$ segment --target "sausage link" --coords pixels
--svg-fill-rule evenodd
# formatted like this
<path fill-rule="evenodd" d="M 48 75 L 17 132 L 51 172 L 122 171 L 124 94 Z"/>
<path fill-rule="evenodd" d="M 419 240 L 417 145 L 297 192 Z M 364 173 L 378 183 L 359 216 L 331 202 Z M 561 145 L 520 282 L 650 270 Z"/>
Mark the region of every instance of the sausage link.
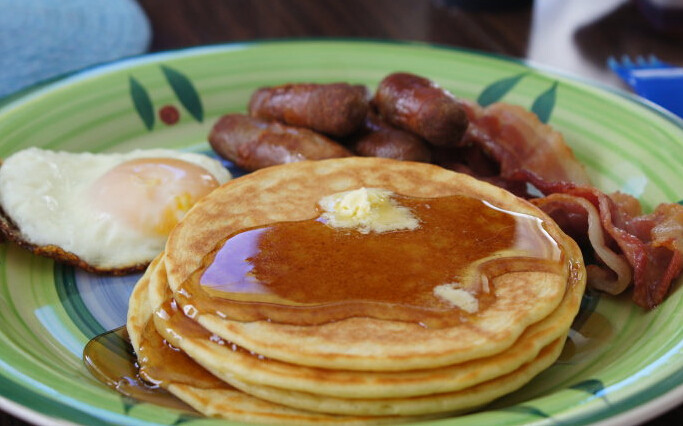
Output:
<path fill-rule="evenodd" d="M 295 127 L 256 118 L 241 114 L 230 114 L 222 117 L 216 122 L 209 136 L 210 145 L 219 156 L 231 161 L 237 166 L 247 171 L 252 171 L 273 165 L 306 160 L 313 160 L 351 156 L 350 152 L 339 144 L 309 129 Z"/>
<path fill-rule="evenodd" d="M 345 83 L 319 84 L 306 83 L 289 84 L 273 87 L 262 88 L 253 93 L 249 103 L 249 112 L 252 116 L 269 120 L 276 120 L 290 125 L 307 128 L 336 137 L 344 137 L 354 132 L 361 126 L 368 111 L 370 95 L 366 87 L 361 85 L 352 85 Z"/>
<path fill-rule="evenodd" d="M 408 73 L 394 73 L 384 78 L 380 83 L 375 95 L 374 102 L 381 116 L 389 123 L 395 126 L 419 135 L 432 144 L 438 146 L 455 146 L 459 144 L 468 126 L 468 119 L 464 109 L 451 93 L 443 89 L 428 79 Z"/>
<path fill-rule="evenodd" d="M 382 120 L 375 113 L 370 113 L 366 120 L 366 125 L 367 130 L 352 142 L 352 150 L 359 155 L 389 158 L 400 160 L 424 162 L 430 162 L 431 158 L 431 150 L 423 140 L 414 134 L 401 130 L 391 126 Z"/>

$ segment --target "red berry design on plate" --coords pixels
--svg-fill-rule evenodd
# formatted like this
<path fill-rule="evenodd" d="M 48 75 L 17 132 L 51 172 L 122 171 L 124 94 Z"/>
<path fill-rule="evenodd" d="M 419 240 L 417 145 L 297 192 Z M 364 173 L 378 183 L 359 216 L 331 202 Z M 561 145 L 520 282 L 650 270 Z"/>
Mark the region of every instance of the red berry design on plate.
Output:
<path fill-rule="evenodd" d="M 178 122 L 180 117 L 180 114 L 177 108 L 172 105 L 166 105 L 159 110 L 159 117 L 161 121 L 168 125 L 172 125 Z"/>

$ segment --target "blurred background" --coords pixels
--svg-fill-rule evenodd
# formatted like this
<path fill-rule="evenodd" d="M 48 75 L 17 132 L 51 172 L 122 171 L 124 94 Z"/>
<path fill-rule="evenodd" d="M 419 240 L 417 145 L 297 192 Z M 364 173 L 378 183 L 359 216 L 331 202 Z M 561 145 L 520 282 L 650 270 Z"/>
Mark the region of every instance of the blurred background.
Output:
<path fill-rule="evenodd" d="M 655 56 L 674 65 L 683 66 L 683 0 L 401 0 L 60 0 L 0 0 L 0 56 L 4 64 L 0 79 L 0 98 L 31 84 L 94 64 L 132 55 L 201 45 L 261 39 L 327 37 L 405 40 L 441 44 L 522 58 L 588 79 L 630 90 L 607 66 L 608 58 Z"/>
<path fill-rule="evenodd" d="M 159 7 L 161 0 L 139 0 L 153 27 L 152 51 L 212 43 L 270 38 L 341 37 L 394 39 L 429 42 L 519 57 L 591 79 L 618 86 L 623 85 L 607 66 L 608 56 L 655 55 L 666 61 L 683 66 L 683 3 L 679 10 L 654 8 L 653 4 L 666 2 L 651 0 L 630 1 L 626 0 L 507 0 L 375 0 L 319 1 L 315 0 L 223 1 L 206 1 L 166 0 L 163 7 Z M 671 13 L 677 16 L 665 20 Z"/>

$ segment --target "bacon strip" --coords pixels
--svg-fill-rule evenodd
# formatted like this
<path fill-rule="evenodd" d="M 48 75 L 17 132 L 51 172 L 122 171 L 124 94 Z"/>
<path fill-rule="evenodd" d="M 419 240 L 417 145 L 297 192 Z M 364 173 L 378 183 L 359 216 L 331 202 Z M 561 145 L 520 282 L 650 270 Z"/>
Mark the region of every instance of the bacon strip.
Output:
<path fill-rule="evenodd" d="M 651 214 L 643 214 L 638 200 L 626 194 L 617 193 L 608 195 L 593 187 L 582 165 L 577 160 L 559 132 L 540 122 L 534 114 L 520 107 L 499 103 L 484 108 L 472 103 L 464 103 L 470 124 L 464 138 L 465 145 L 457 151 L 450 152 L 442 166 L 473 175 L 502 187 L 514 190 L 516 194 L 528 198 L 554 218 L 565 232 L 580 243 L 586 259 L 589 283 L 594 287 L 611 294 L 620 294 L 633 284 L 633 300 L 642 307 L 650 309 L 661 303 L 669 291 L 673 281 L 683 270 L 683 205 L 663 203 Z M 529 190 L 529 184 L 538 191 Z"/>
<path fill-rule="evenodd" d="M 496 103 L 484 108 L 472 103 L 464 103 L 470 123 L 464 138 L 466 144 L 479 147 L 500 164 L 500 177 L 509 178 L 519 170 L 528 170 L 549 181 L 559 181 L 585 185 L 591 184 L 583 165 L 576 159 L 570 147 L 566 144 L 562 135 L 551 127 L 540 122 L 536 115 L 519 106 L 500 103 Z"/>
<path fill-rule="evenodd" d="M 633 299 L 639 306 L 650 309 L 661 303 L 668 293 L 673 281 L 683 270 L 683 205 L 668 203 L 661 203 L 652 214 L 639 214 L 641 210 L 633 207 L 637 200 L 625 194 L 608 195 L 592 187 L 580 186 L 563 182 L 548 182 L 528 172 L 519 172 L 515 177 L 531 183 L 547 196 L 531 201 L 550 214 L 559 210 L 572 208 L 579 205 L 589 211 L 588 203 L 594 207 L 595 211 L 587 213 L 599 216 L 599 220 L 604 236 L 589 236 L 596 258 L 615 273 L 618 278 L 610 281 L 606 272 L 591 267 L 588 271 L 590 283 L 596 288 L 615 294 L 624 291 L 629 283 L 620 263 L 612 255 L 618 253 L 628 262 L 632 271 Z M 557 207 L 559 195 L 565 207 Z M 610 248 L 610 243 L 615 244 L 614 248 Z M 550 210 L 551 203 L 555 203 Z"/>
<path fill-rule="evenodd" d="M 556 221 L 575 228 L 584 224 L 587 230 L 586 234 L 595 253 L 595 257 L 615 274 L 611 274 L 604 268 L 597 265 L 587 265 L 587 272 L 589 283 L 595 288 L 611 294 L 618 294 L 624 291 L 629 285 L 632 279 L 631 267 L 623 255 L 617 253 L 609 247 L 606 240 L 607 236 L 602 227 L 602 219 L 597 208 L 586 199 L 570 195 L 557 193 L 545 197 L 532 200 L 532 202 L 554 218 L 561 217 L 567 218 L 568 211 L 574 211 L 569 222 L 558 219 Z"/>

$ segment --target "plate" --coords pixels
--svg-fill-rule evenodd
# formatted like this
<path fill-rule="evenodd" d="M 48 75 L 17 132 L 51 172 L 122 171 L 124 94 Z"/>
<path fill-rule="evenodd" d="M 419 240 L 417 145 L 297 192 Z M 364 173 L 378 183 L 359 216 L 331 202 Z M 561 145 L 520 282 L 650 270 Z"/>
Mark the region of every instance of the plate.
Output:
<path fill-rule="evenodd" d="M 364 83 L 372 89 L 391 71 L 408 71 L 427 76 L 459 96 L 486 103 L 499 100 L 527 107 L 561 131 L 587 169 L 596 186 L 605 191 L 620 190 L 637 196 L 648 210 L 662 201 L 674 202 L 683 199 L 683 125 L 681 120 L 633 97 L 518 61 L 480 53 L 413 43 L 331 40 L 313 40 L 231 44 L 138 57 L 80 72 L 7 100 L 0 108 L 0 157 L 30 146 L 73 151 L 125 151 L 137 148 L 164 147 L 209 152 L 206 136 L 213 122 L 223 113 L 244 111 L 251 92 L 257 87 L 295 81 Z M 85 424 L 185 425 L 214 424 L 216 420 L 191 417 L 182 412 L 124 398 L 99 383 L 87 372 L 81 360 L 82 347 L 95 335 L 124 324 L 128 296 L 138 276 L 102 278 L 34 256 L 6 243 L 0 249 L 0 407 L 12 413 L 42 423 L 54 418 Z M 667 301 L 648 313 L 629 302 L 629 296 L 610 297 L 588 292 L 561 359 L 524 388 L 475 413 L 457 418 L 458 425 L 547 423 L 584 424 L 607 419 L 612 424 L 638 423 L 683 401 L 683 292 L 680 279 Z M 432 422 L 440 425 L 457 424 L 454 418 Z"/>

